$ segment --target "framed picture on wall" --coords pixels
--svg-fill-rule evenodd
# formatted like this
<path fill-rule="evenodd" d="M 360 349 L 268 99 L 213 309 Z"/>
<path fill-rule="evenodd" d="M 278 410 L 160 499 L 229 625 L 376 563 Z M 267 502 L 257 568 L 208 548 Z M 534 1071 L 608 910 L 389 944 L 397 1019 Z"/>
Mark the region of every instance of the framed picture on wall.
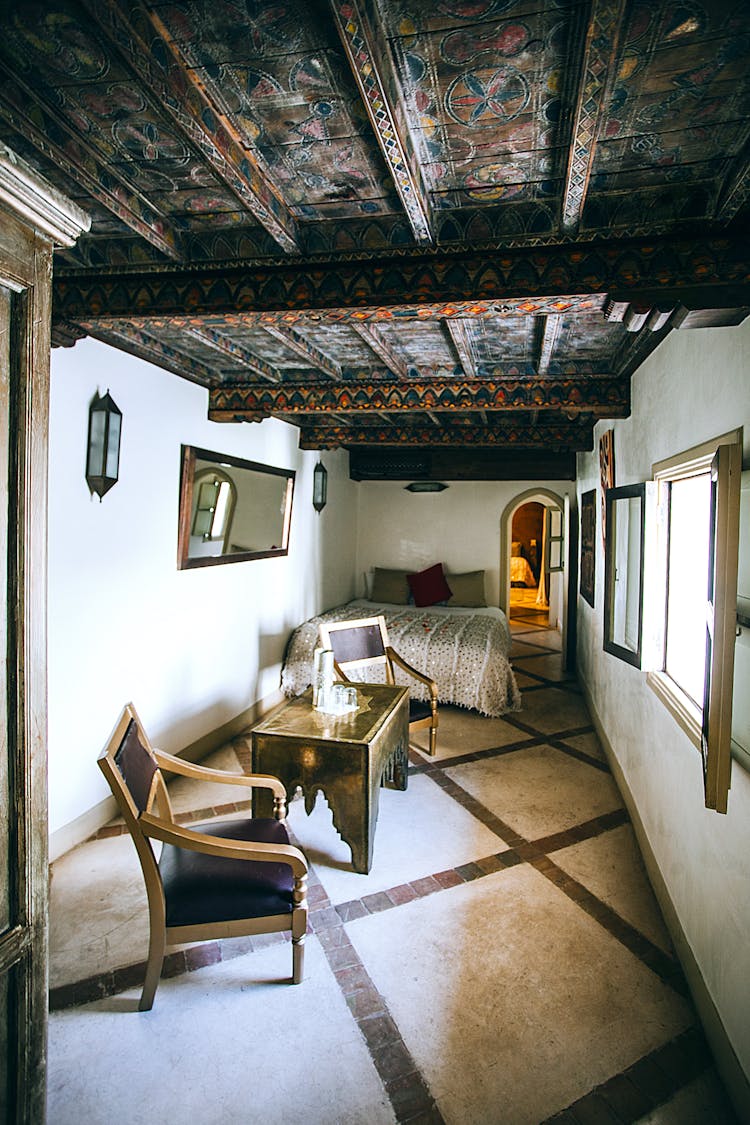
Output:
<path fill-rule="evenodd" d="M 606 524 L 605 520 L 606 506 L 606 492 L 608 488 L 613 488 L 615 484 L 614 439 L 614 430 L 611 429 L 602 434 L 599 444 L 600 475 L 602 500 L 601 507 L 602 516 L 601 521 L 603 545 L 606 541 Z"/>
<path fill-rule="evenodd" d="M 593 608 L 595 604 L 595 566 L 596 562 L 595 553 L 596 531 L 596 488 L 581 495 L 581 548 L 580 571 L 580 594 Z"/>

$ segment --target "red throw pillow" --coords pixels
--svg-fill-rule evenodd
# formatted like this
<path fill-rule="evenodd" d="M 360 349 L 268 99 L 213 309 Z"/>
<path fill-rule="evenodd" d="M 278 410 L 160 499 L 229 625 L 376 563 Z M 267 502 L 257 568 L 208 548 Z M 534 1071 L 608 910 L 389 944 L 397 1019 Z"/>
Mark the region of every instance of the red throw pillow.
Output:
<path fill-rule="evenodd" d="M 407 581 L 411 589 L 416 607 L 425 607 L 445 601 L 452 596 L 452 592 L 446 581 L 442 565 L 438 563 L 420 572 L 407 575 Z"/>

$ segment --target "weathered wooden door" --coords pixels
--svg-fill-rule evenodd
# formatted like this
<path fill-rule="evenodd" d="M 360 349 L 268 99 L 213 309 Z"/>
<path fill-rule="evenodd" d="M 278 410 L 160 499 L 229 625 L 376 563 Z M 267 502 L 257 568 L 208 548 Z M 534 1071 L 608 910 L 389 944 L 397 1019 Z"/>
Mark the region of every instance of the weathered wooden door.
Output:
<path fill-rule="evenodd" d="M 69 245 L 81 230 L 80 212 L 40 180 L 0 144 L 0 633 L 4 639 L 0 656 L 0 1121 L 39 1125 L 45 1119 L 45 1079 L 47 988 L 47 907 L 46 604 L 47 441 L 51 282 L 53 239 Z"/>

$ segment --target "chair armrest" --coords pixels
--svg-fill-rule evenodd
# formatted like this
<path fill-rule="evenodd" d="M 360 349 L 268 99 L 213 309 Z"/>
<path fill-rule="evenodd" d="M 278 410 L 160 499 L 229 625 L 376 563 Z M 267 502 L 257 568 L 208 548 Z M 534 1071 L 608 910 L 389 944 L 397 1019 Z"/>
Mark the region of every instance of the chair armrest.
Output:
<path fill-rule="evenodd" d="M 248 841 L 229 840 L 187 828 L 148 813 L 142 813 L 138 821 L 147 836 L 179 847 L 225 858 L 242 859 L 263 862 L 281 862 L 290 866 L 295 877 L 306 875 L 308 868 L 306 858 L 300 850 L 292 845 L 276 844 Z"/>
<path fill-rule="evenodd" d="M 276 796 L 286 799 L 286 791 L 282 782 L 277 778 L 271 775 L 249 774 L 237 774 L 198 765 L 176 757 L 154 748 L 154 756 L 159 767 L 184 776 L 200 780 L 213 781 L 218 783 L 271 789 Z"/>
<path fill-rule="evenodd" d="M 387 650 L 389 657 L 405 672 L 426 685 L 429 688 L 431 697 L 437 701 L 437 686 L 435 681 L 430 677 L 418 671 L 405 660 L 389 646 Z"/>

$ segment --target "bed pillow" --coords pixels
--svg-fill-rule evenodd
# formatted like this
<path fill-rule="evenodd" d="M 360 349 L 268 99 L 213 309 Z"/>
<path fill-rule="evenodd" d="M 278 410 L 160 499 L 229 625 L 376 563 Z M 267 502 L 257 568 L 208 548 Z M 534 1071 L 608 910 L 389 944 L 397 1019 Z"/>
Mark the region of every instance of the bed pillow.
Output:
<path fill-rule="evenodd" d="M 438 563 L 420 572 L 407 575 L 407 581 L 417 607 L 425 607 L 447 601 L 451 596 L 452 592 L 445 578 L 442 565 Z"/>
<path fill-rule="evenodd" d="M 457 574 L 449 574 L 448 579 L 452 595 L 447 602 L 448 606 L 461 606 L 475 608 L 487 606 L 485 591 L 485 570 Z"/>
<path fill-rule="evenodd" d="M 382 602 L 392 604 L 405 605 L 409 603 L 410 595 L 410 589 L 407 580 L 407 571 L 380 568 L 376 567 L 373 571 L 371 586 L 370 599 L 375 602 Z"/>

